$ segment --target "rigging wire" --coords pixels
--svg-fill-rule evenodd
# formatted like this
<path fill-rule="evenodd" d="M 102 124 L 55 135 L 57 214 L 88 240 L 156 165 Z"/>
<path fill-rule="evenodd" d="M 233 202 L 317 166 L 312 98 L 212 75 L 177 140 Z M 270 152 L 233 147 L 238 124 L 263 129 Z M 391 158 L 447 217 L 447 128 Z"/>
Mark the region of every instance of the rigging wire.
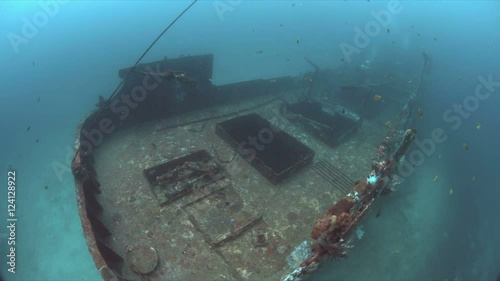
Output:
<path fill-rule="evenodd" d="M 155 39 L 142 54 L 135 63 L 128 71 L 126 75 L 118 85 L 110 96 L 100 108 L 95 117 L 90 125 L 90 127 L 94 126 L 104 110 L 111 102 L 111 101 L 124 83 L 124 82 L 135 69 L 144 57 L 150 50 L 167 31 L 187 12 L 198 0 L 193 0 L 193 2 L 182 11 Z M 80 151 L 82 145 L 80 145 L 74 155 L 72 162 L 73 162 Z"/>

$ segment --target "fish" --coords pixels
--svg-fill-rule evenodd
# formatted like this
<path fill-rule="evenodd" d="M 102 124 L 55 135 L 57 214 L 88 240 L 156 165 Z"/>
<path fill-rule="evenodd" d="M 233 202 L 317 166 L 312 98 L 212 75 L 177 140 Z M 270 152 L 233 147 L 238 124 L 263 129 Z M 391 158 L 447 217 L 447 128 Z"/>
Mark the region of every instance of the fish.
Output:
<path fill-rule="evenodd" d="M 309 82 L 312 82 L 314 80 L 310 77 L 306 77 L 305 80 Z"/>
<path fill-rule="evenodd" d="M 476 125 L 476 129 L 478 129 L 478 131 L 481 127 L 481 126 L 480 122 L 477 122 Z"/>
<path fill-rule="evenodd" d="M 475 180 L 475 176 L 473 176 L 472 179 L 473 182 Z"/>
<path fill-rule="evenodd" d="M 463 146 L 466 151 L 470 148 L 469 147 L 467 143 L 464 143 Z"/>
<path fill-rule="evenodd" d="M 388 27 L 387 31 L 388 35 L 390 33 L 390 29 Z"/>
<path fill-rule="evenodd" d="M 39 139 L 35 139 L 37 140 L 34 142 L 39 143 Z"/>
<path fill-rule="evenodd" d="M 449 191 L 449 195 L 452 195 L 453 193 L 453 189 L 450 189 Z"/>
<path fill-rule="evenodd" d="M 346 113 L 345 108 L 342 109 L 342 110 L 343 115 L 344 114 Z"/>
<path fill-rule="evenodd" d="M 419 108 L 418 111 L 418 115 L 420 119 L 422 119 L 424 114 L 424 113 L 423 109 Z"/>
<path fill-rule="evenodd" d="M 381 209 L 379 209 L 376 214 L 375 216 L 376 218 L 380 217 L 381 213 Z"/>
<path fill-rule="evenodd" d="M 40 101 L 40 97 L 38 97 L 37 102 L 38 104 Z"/>
<path fill-rule="evenodd" d="M 437 182 L 438 181 L 438 177 L 437 174 L 434 178 L 434 182 Z"/>
<path fill-rule="evenodd" d="M 379 95 L 375 95 L 374 98 L 375 101 L 377 101 L 381 100 L 382 96 Z"/>
<path fill-rule="evenodd" d="M 27 131 L 29 131 L 31 128 L 31 126 L 28 126 L 26 130 Z"/>
<path fill-rule="evenodd" d="M 297 36 L 296 41 L 297 45 L 298 44 L 300 43 L 300 39 L 299 36 Z"/>

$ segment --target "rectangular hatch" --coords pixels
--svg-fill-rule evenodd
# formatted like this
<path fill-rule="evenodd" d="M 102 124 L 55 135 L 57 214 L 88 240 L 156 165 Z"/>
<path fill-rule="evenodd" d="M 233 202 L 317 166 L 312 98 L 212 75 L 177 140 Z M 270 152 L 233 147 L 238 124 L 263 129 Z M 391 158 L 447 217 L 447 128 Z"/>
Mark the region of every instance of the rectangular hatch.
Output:
<path fill-rule="evenodd" d="M 275 184 L 287 178 L 306 165 L 311 162 L 314 156 L 314 151 L 291 136 L 275 127 L 267 120 L 255 113 L 252 113 L 247 115 L 236 117 L 216 124 L 216 134 L 235 148 L 240 155 L 258 171 L 272 183 Z"/>

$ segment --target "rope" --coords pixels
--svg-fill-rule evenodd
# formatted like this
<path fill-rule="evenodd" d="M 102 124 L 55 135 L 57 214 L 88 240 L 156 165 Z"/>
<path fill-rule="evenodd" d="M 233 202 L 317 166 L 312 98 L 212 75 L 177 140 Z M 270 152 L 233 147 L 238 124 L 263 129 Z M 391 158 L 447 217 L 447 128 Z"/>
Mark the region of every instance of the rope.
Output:
<path fill-rule="evenodd" d="M 166 32 L 186 13 L 198 0 L 194 0 L 191 4 L 184 9 L 169 25 L 164 29 L 148 47 L 142 54 L 135 63 L 129 70 L 125 76 L 119 84 L 115 89 L 111 95 L 100 108 L 90 126 L 90 127 L 94 126 L 104 110 L 111 102 L 114 97 L 123 84 L 124 82 L 135 69 L 136 67 L 141 61 L 144 57 L 149 51 Z M 80 151 L 81 146 L 79 146 L 73 158 L 73 162 Z"/>

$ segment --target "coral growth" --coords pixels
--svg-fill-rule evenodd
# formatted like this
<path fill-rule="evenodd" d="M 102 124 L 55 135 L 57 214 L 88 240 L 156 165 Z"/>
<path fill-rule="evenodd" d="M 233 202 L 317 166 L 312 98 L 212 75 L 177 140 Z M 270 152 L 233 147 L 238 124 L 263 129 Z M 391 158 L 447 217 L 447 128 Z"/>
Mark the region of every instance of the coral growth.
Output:
<path fill-rule="evenodd" d="M 331 224 L 331 215 L 325 215 L 316 220 L 316 221 L 314 224 L 311 234 L 312 238 L 316 240 L 317 239 L 321 236 L 321 234 L 328 230 Z"/>
<path fill-rule="evenodd" d="M 345 197 L 339 201 L 334 205 L 329 208 L 328 213 L 330 215 L 334 215 L 336 216 L 343 212 L 349 212 L 349 211 L 355 203 L 351 197 Z"/>

